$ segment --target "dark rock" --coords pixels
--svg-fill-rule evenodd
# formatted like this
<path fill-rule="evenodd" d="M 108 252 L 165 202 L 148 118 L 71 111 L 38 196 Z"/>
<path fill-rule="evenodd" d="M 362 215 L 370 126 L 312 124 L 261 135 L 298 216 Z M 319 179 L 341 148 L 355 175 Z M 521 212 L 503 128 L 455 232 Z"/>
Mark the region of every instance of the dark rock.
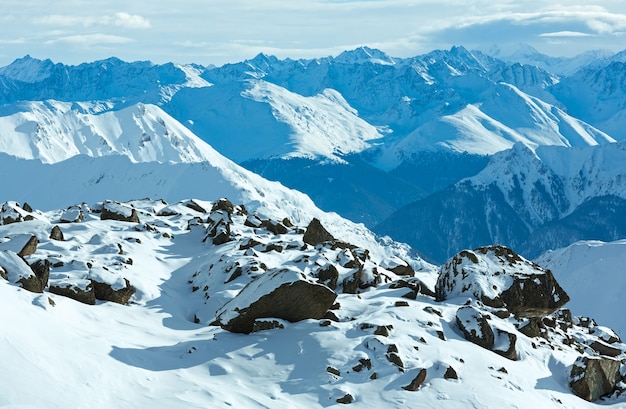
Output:
<path fill-rule="evenodd" d="M 427 370 L 424 368 L 422 368 L 411 382 L 409 385 L 401 387 L 404 389 L 408 391 L 415 391 L 425 382 L 427 375 Z"/>
<path fill-rule="evenodd" d="M 26 277 L 22 277 L 17 281 L 25 290 L 36 293 L 43 293 L 43 287 L 41 281 L 34 275 Z"/>
<path fill-rule="evenodd" d="M 496 353 L 506 358 L 514 361 L 517 360 L 516 344 L 517 336 L 504 330 L 496 329 L 495 334 L 494 347 L 492 350 Z"/>
<path fill-rule="evenodd" d="M 601 340 L 596 340 L 589 345 L 594 351 L 595 351 L 602 355 L 610 357 L 616 357 L 622 353 L 622 349 L 616 348 Z"/>
<path fill-rule="evenodd" d="M 351 275 L 343 280 L 342 285 L 343 293 L 350 294 L 357 294 L 359 289 L 362 285 L 363 271 L 363 267 L 360 263 L 359 266 L 355 272 Z"/>
<path fill-rule="evenodd" d="M 232 215 L 234 211 L 234 205 L 228 199 L 224 198 L 221 198 L 214 202 L 212 207 L 211 212 L 216 212 L 214 211 L 222 210 L 226 212 L 230 215 Z"/>
<path fill-rule="evenodd" d="M 570 387 L 574 394 L 588 401 L 593 401 L 602 396 L 609 394 L 613 392 L 620 378 L 620 361 L 612 358 L 582 356 L 577 359 L 572 368 L 570 376 Z"/>
<path fill-rule="evenodd" d="M 346 394 L 341 398 L 336 399 L 336 402 L 342 404 L 349 404 L 353 402 L 354 400 L 353 396 L 350 394 Z"/>
<path fill-rule="evenodd" d="M 415 274 L 415 272 L 411 266 L 407 263 L 403 261 L 405 263 L 403 264 L 399 264 L 396 266 L 388 269 L 394 273 L 399 276 L 406 276 L 413 277 Z"/>
<path fill-rule="evenodd" d="M 530 318 L 517 329 L 522 333 L 527 336 L 532 338 L 540 336 L 543 326 L 544 328 L 543 321 L 538 318 Z"/>
<path fill-rule="evenodd" d="M 48 290 L 52 293 L 70 298 L 85 304 L 93 305 L 96 303 L 96 299 L 93 287 L 91 283 L 86 284 L 84 289 L 71 283 L 51 283 Z"/>
<path fill-rule="evenodd" d="M 94 292 L 95 298 L 101 300 L 114 302 L 119 304 L 126 305 L 132 296 L 137 290 L 131 285 L 127 279 L 124 279 L 126 286 L 117 290 L 112 288 L 110 284 L 104 283 L 99 282 L 94 280 L 91 280 Z"/>
<path fill-rule="evenodd" d="M 228 331 L 242 333 L 251 333 L 255 319 L 272 317 L 294 322 L 306 319 L 321 319 L 333 304 L 337 296 L 332 290 L 325 286 L 312 281 L 298 271 L 283 269 L 263 274 L 243 288 L 238 295 L 219 310 L 216 323 Z M 259 295 L 259 290 L 264 289 L 265 294 Z"/>
<path fill-rule="evenodd" d="M 271 220 L 263 220 L 260 226 L 265 228 L 269 231 L 277 235 L 282 234 L 286 234 L 288 231 L 287 227 L 285 226 L 280 222 L 275 221 Z"/>
<path fill-rule="evenodd" d="M 339 273 L 336 267 L 331 264 L 327 264 L 324 268 L 320 269 L 317 275 L 318 282 L 323 284 L 334 290 L 336 290 Z"/>
<path fill-rule="evenodd" d="M 27 212 L 32 213 L 33 211 L 32 207 L 27 203 L 26 202 L 22 205 L 22 209 Z"/>
<path fill-rule="evenodd" d="M 39 242 L 36 236 L 32 235 L 34 236 L 31 236 L 23 247 L 18 253 L 19 257 L 26 257 L 35 253 L 37 249 Z"/>
<path fill-rule="evenodd" d="M 303 240 L 304 242 L 313 246 L 326 242 L 334 242 L 335 238 L 323 227 L 321 223 L 317 218 L 313 218 L 309 224 L 303 236 Z"/>
<path fill-rule="evenodd" d="M 260 228 L 264 222 L 255 215 L 249 215 L 246 219 L 244 223 L 244 226 L 255 228 Z"/>
<path fill-rule="evenodd" d="M 449 365 L 444 374 L 444 379 L 452 379 L 456 380 L 458 379 L 458 375 L 454 368 L 450 366 Z"/>
<path fill-rule="evenodd" d="M 102 220 L 114 220 L 118 221 L 136 223 L 140 223 L 138 215 L 135 209 L 123 204 L 111 201 L 105 201 L 103 204 L 101 213 L 100 218 Z"/>
<path fill-rule="evenodd" d="M 59 226 L 55 225 L 52 229 L 49 237 L 50 239 L 58 241 L 64 241 L 64 236 Z"/>
<path fill-rule="evenodd" d="M 332 374 L 336 376 L 340 376 L 340 371 L 334 367 L 328 366 L 326 370 L 327 372 Z"/>
<path fill-rule="evenodd" d="M 326 312 L 323 317 L 324 319 L 336 322 L 338 322 L 340 321 L 338 317 L 330 310 Z"/>
<path fill-rule="evenodd" d="M 252 332 L 256 332 L 275 329 L 284 329 L 284 325 L 280 322 L 276 320 L 256 320 L 253 325 L 253 327 Z"/>
<path fill-rule="evenodd" d="M 561 307 L 569 301 L 569 297 L 557 282 L 550 270 L 546 270 L 543 274 L 533 274 L 523 277 L 516 277 L 512 285 L 506 290 L 502 292 L 500 296 L 506 305 L 507 309 L 516 316 L 529 317 L 537 317 L 549 315 Z"/>
<path fill-rule="evenodd" d="M 457 324 L 463 333 L 464 337 L 469 341 L 486 349 L 490 350 L 493 348 L 495 336 L 485 316 L 482 315 L 478 310 L 471 306 L 463 306 L 457 310 L 456 317 Z"/>
<path fill-rule="evenodd" d="M 49 277 L 51 264 L 49 260 L 46 259 L 42 260 L 38 260 L 30 265 L 31 269 L 37 278 L 41 283 L 41 289 L 45 288 L 48 284 Z"/>
<path fill-rule="evenodd" d="M 404 366 L 403 362 L 401 358 L 398 354 L 397 352 L 390 352 L 385 355 L 388 361 L 390 362 L 396 366 L 402 371 L 404 370 Z"/>
<path fill-rule="evenodd" d="M 394 328 L 393 327 L 392 325 L 378 325 L 380 326 L 376 326 L 376 330 L 374 332 L 375 335 L 378 335 L 388 337 L 389 335 L 389 331 Z"/>
<path fill-rule="evenodd" d="M 190 200 L 185 203 L 185 205 L 186 207 L 191 209 L 195 211 L 203 214 L 207 213 L 207 210 L 193 200 Z"/>
<path fill-rule="evenodd" d="M 394 305 L 397 307 L 408 307 L 409 305 L 409 303 L 405 301 L 396 301 Z"/>

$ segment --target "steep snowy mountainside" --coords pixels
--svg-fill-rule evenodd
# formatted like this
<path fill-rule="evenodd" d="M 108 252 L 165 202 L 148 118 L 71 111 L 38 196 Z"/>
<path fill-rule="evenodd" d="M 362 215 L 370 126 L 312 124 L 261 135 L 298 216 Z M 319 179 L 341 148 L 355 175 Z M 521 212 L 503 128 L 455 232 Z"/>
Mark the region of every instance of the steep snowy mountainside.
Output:
<path fill-rule="evenodd" d="M 387 234 L 395 239 L 408 243 L 428 257 L 440 262 L 461 248 L 470 248 L 495 242 L 510 246 L 533 258 L 547 249 L 565 246 L 578 240 L 589 239 L 615 240 L 626 236 L 626 226 L 622 223 L 604 223 L 602 219 L 618 221 L 620 213 L 626 203 L 626 171 L 623 166 L 626 160 L 626 147 L 623 141 L 599 146 L 570 148 L 551 146 L 538 147 L 534 152 L 522 144 L 517 144 L 510 150 L 501 152 L 493 156 L 487 167 L 476 176 L 463 180 L 444 190 L 400 209 L 374 229 L 380 234 Z"/>
<path fill-rule="evenodd" d="M 0 103 L 13 103 L 19 101 L 40 101 L 49 99 L 65 101 L 102 101 L 111 100 L 122 106 L 139 102 L 156 104 L 169 100 L 178 89 L 185 87 L 207 86 L 211 85 L 200 76 L 205 68 L 195 65 L 185 65 L 170 63 L 162 65 L 156 65 L 149 62 L 134 62 L 130 63 L 114 58 L 71 66 L 60 63 L 53 63 L 49 60 L 43 61 L 27 56 L 5 67 L 0 68 L 0 78 L 12 85 L 12 92 L 4 87 L 0 91 Z"/>
<path fill-rule="evenodd" d="M 208 145 L 157 106 L 141 103 L 118 110 L 110 110 L 97 104 L 50 101 L 41 102 L 25 102 L 0 109 L 0 151 L 23 159 L 38 159 L 45 163 L 55 163 L 80 154 L 92 156 L 115 155 L 124 155 L 136 162 L 158 161 L 163 162 L 201 162 L 210 158 L 216 154 Z M 88 111 L 104 111 L 93 115 Z"/>
<path fill-rule="evenodd" d="M 626 323 L 621 310 L 618 306 L 622 304 L 623 295 L 626 290 L 626 278 L 623 267 L 626 262 L 626 240 L 620 240 L 612 242 L 592 241 L 582 241 L 574 243 L 566 247 L 546 252 L 535 260 L 539 264 L 551 270 L 562 286 L 572 299 L 568 306 L 574 314 L 586 314 L 592 317 L 598 314 L 603 314 L 603 324 L 612 327 L 622 337 L 626 332 Z"/>
<path fill-rule="evenodd" d="M 341 157 L 368 149 L 372 142 L 383 137 L 378 129 L 363 120 L 338 92 L 328 89 L 317 95 L 306 97 L 264 80 L 251 80 L 229 84 L 218 84 L 209 88 L 181 90 L 165 108 L 179 118 L 196 134 L 200 135 L 219 151 L 236 162 L 258 159 L 301 157 L 342 162 Z"/>
<path fill-rule="evenodd" d="M 550 90 L 563 104 L 571 114 L 610 134 L 620 140 L 626 138 L 626 132 L 623 125 L 626 114 L 626 61 L 614 61 L 607 65 L 596 68 L 584 69 L 554 85 Z"/>
<path fill-rule="evenodd" d="M 499 83 L 482 93 L 480 102 L 468 105 L 456 112 L 441 116 L 421 126 L 396 144 L 391 144 L 382 155 L 379 164 L 384 168 L 392 168 L 413 152 L 443 149 L 482 155 L 491 155 L 510 148 L 516 143 L 521 142 L 532 148 L 548 145 L 565 146 L 591 146 L 615 141 L 612 137 L 567 114 L 561 110 L 534 97 L 529 96 L 513 86 L 505 83 Z"/>

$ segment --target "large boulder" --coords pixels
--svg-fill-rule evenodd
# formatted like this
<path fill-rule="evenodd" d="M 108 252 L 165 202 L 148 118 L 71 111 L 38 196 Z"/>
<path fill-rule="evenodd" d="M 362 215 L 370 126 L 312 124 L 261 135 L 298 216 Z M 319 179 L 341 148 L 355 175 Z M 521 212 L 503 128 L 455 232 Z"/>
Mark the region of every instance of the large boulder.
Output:
<path fill-rule="evenodd" d="M 492 351 L 510 360 L 517 360 L 516 339 L 516 335 L 498 328 L 492 328 L 487 317 L 474 307 L 467 305 L 458 309 L 456 315 L 456 321 L 466 340 L 484 348 Z"/>
<path fill-rule="evenodd" d="M 93 267 L 89 272 L 88 277 L 91 281 L 95 298 L 99 300 L 115 302 L 124 305 L 128 303 L 131 297 L 136 291 L 135 287 L 132 286 L 128 280 L 116 273 L 104 267 Z"/>
<path fill-rule="evenodd" d="M 615 388 L 620 378 L 620 361 L 615 359 L 604 357 L 596 357 L 580 356 L 573 365 L 570 376 L 570 387 L 574 394 L 588 401 L 594 401 L 600 397 L 611 393 Z"/>
<path fill-rule="evenodd" d="M 101 220 L 115 220 L 119 221 L 137 223 L 141 223 L 137 213 L 135 209 L 125 204 L 120 203 L 112 201 L 105 201 L 102 206 L 102 210 L 100 216 Z"/>
<path fill-rule="evenodd" d="M 290 322 L 294 322 L 306 319 L 321 319 L 332 306 L 337 296 L 333 291 L 326 286 L 318 283 L 313 279 L 305 276 L 300 271 L 284 268 L 263 274 L 243 288 L 238 295 L 223 306 L 217 313 L 215 324 L 231 332 L 244 333 L 253 332 L 255 320 L 259 318 L 279 318 Z"/>
<path fill-rule="evenodd" d="M 471 296 L 489 306 L 499 308 L 504 307 L 512 313 L 520 317 L 541 317 L 551 314 L 569 301 L 569 297 L 556 281 L 552 273 L 525 259 L 504 246 L 495 245 L 487 247 L 478 248 L 473 251 L 465 250 L 452 257 L 441 269 L 435 289 L 438 300 L 444 300 L 460 296 L 464 297 Z"/>
<path fill-rule="evenodd" d="M 457 310 L 456 317 L 456 321 L 458 326 L 461 330 L 466 340 L 467 340 L 486 349 L 490 350 L 493 348 L 495 338 L 494 333 L 485 316 L 477 309 L 471 306 L 463 306 Z"/>
<path fill-rule="evenodd" d="M 307 227 L 303 237 L 304 242 L 313 246 L 326 242 L 334 242 L 335 238 L 325 229 L 321 223 L 317 218 L 313 218 Z"/>
<path fill-rule="evenodd" d="M 10 282 L 20 284 L 25 289 L 32 292 L 41 293 L 44 287 L 41 280 L 36 275 L 28 264 L 15 252 L 9 250 L 0 251 L 0 276 L 1 276 Z"/>

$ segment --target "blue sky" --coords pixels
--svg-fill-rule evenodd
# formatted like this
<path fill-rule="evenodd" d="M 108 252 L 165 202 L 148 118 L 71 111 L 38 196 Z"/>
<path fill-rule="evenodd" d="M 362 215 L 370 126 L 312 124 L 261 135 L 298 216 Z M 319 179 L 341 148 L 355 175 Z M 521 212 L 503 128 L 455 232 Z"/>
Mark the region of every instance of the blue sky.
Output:
<path fill-rule="evenodd" d="M 242 60 L 262 52 L 284 58 L 312 58 L 338 54 L 342 51 L 364 45 L 381 49 L 392 56 L 407 57 L 456 45 L 485 50 L 496 44 L 505 49 L 521 43 L 530 44 L 542 52 L 557 56 L 571 56 L 589 49 L 622 50 L 626 48 L 626 0 L 608 0 L 591 3 L 564 0 L 559 5 L 552 1 L 414 0 L 315 0 L 287 2 L 283 0 L 181 0 L 174 2 L 136 0 L 82 1 L 2 0 L 0 7 L 0 67 L 26 55 L 71 64 L 97 60 L 115 56 L 128 61 L 141 60 L 219 65 Z"/>

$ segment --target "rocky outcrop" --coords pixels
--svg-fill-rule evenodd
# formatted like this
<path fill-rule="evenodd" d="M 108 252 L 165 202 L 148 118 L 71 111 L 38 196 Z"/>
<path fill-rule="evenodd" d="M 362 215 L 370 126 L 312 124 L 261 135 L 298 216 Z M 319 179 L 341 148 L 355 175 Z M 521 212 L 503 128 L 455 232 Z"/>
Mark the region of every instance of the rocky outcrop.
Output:
<path fill-rule="evenodd" d="M 69 281 L 63 280 L 57 280 L 50 282 L 49 289 L 51 293 L 67 297 L 88 305 L 94 305 L 96 302 L 95 292 L 91 281 L 83 279 Z"/>
<path fill-rule="evenodd" d="M 498 328 L 492 328 L 486 315 L 483 315 L 477 308 L 467 305 L 458 309 L 456 315 L 456 321 L 466 340 L 498 354 L 508 359 L 513 360 L 517 360 L 517 353 L 516 346 L 517 336 L 513 334 Z"/>
<path fill-rule="evenodd" d="M 615 388 L 620 378 L 620 361 L 615 359 L 603 357 L 592 357 L 582 356 L 577 359 L 572 368 L 570 376 L 570 387 L 574 394 L 588 401 L 593 401 L 604 395 L 611 393 Z"/>
<path fill-rule="evenodd" d="M 24 260 L 24 259 L 14 252 L 9 250 L 0 251 L 0 275 L 11 283 L 16 283 L 26 290 L 32 292 L 39 293 L 43 292 L 43 287 L 42 282 L 35 274 L 29 265 Z"/>
<path fill-rule="evenodd" d="M 105 201 L 102 206 L 102 210 L 100 216 L 101 220 L 112 220 L 135 223 L 140 223 L 140 220 L 138 216 L 137 211 L 133 208 L 127 205 L 120 203 L 112 201 Z"/>
<path fill-rule="evenodd" d="M 418 390 L 421 385 L 425 382 L 427 375 L 427 369 L 423 368 L 422 368 L 415 377 L 410 383 L 409 385 L 403 386 L 403 390 L 404 389 L 408 391 L 414 391 Z"/>
<path fill-rule="evenodd" d="M 540 317 L 548 315 L 555 311 L 569 301 L 569 297 L 556 281 L 551 272 L 525 259 L 506 247 L 495 245 L 487 247 L 478 248 L 473 251 L 465 250 L 451 258 L 441 269 L 435 289 L 438 300 L 444 300 L 458 296 L 470 296 L 489 306 L 499 308 L 503 307 L 517 316 L 524 317 Z"/>
<path fill-rule="evenodd" d="M 457 310 L 456 317 L 456 321 L 458 326 L 461 330 L 466 340 L 489 350 L 493 349 L 495 336 L 493 331 L 486 318 L 479 310 L 471 306 L 463 306 Z"/>
<path fill-rule="evenodd" d="M 115 288 L 110 284 L 92 280 L 93 291 L 96 299 L 105 301 L 109 301 L 124 305 L 128 303 L 133 294 L 135 294 L 136 290 L 127 279 L 123 279 L 126 285 L 120 288 Z"/>
<path fill-rule="evenodd" d="M 295 270 L 283 269 L 263 274 L 243 288 L 240 293 L 217 312 L 217 317 L 215 324 L 231 332 L 246 333 L 252 332 L 254 328 L 254 322 L 259 318 L 279 318 L 290 322 L 294 322 L 306 319 L 320 319 L 332 306 L 337 295 L 326 286 L 319 284 Z"/>
<path fill-rule="evenodd" d="M 336 239 L 325 229 L 321 223 L 317 218 L 313 218 L 307 227 L 303 237 L 304 242 L 313 246 L 326 242 L 332 242 Z"/>
<path fill-rule="evenodd" d="M 38 260 L 30 264 L 31 269 L 37 278 L 41 283 L 41 288 L 43 289 L 47 287 L 50 274 L 50 270 L 51 264 L 49 260 L 45 259 L 43 260 Z"/>

